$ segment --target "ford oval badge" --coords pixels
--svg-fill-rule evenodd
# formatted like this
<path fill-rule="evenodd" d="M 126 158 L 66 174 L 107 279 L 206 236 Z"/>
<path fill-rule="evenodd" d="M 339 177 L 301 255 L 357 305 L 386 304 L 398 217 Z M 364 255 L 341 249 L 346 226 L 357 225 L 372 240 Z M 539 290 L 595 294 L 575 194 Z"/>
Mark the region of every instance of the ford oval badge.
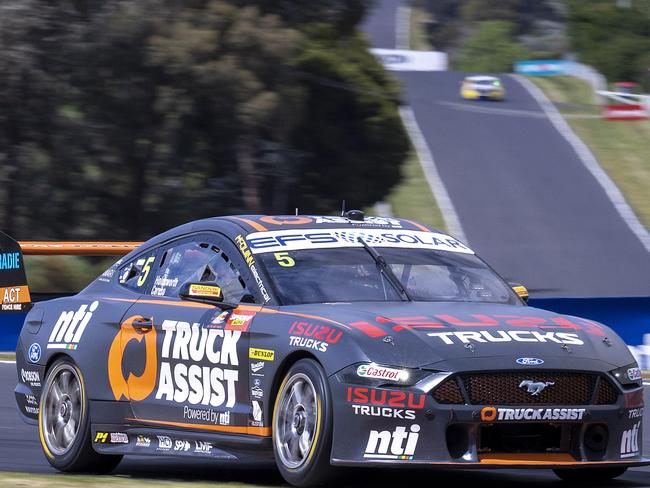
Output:
<path fill-rule="evenodd" d="M 520 365 L 531 366 L 540 365 L 544 363 L 544 360 L 538 358 L 526 357 L 516 358 L 516 363 Z"/>

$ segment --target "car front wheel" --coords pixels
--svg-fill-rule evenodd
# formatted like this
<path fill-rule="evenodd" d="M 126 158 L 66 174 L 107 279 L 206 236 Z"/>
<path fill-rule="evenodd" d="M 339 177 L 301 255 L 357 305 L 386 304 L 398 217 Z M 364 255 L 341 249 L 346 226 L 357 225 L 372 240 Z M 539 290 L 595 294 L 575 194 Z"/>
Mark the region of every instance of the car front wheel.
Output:
<path fill-rule="evenodd" d="M 294 364 L 287 373 L 278 391 L 273 414 L 273 444 L 276 463 L 281 474 L 287 482 L 300 487 L 321 485 L 331 480 L 335 473 L 329 461 L 332 441 L 332 424 L 331 399 L 327 380 L 323 369 L 315 360 L 303 359 Z"/>

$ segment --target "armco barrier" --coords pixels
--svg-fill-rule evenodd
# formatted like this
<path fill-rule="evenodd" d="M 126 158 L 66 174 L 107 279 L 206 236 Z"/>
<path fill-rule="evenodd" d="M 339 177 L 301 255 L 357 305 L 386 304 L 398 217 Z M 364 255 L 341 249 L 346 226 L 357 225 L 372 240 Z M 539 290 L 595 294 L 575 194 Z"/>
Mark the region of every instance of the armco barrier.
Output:
<path fill-rule="evenodd" d="M 643 369 L 650 370 L 650 297 L 622 297 L 615 298 L 531 298 L 529 304 L 535 307 L 554 311 L 560 313 L 585 317 L 605 324 L 613 328 L 627 343 Z M 24 320 L 24 314 L 1 314 L 0 319 L 0 351 L 15 351 L 18 336 Z"/>

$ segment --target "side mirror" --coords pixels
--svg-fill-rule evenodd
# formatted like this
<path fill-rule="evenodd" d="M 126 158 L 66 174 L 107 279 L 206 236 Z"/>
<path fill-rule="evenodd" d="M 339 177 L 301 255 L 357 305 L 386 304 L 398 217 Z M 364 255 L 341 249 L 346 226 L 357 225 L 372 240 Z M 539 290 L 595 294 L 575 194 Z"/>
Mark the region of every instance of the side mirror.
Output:
<path fill-rule="evenodd" d="M 517 283 L 509 283 L 514 292 L 526 303 L 527 303 L 529 297 L 529 293 L 527 289 L 524 285 Z"/>
<path fill-rule="evenodd" d="M 189 282 L 182 285 L 182 286 L 179 292 L 179 297 L 184 300 L 195 301 L 215 305 L 223 309 L 233 309 L 237 306 L 223 302 L 223 295 L 221 287 L 217 283 L 213 282 L 195 283 Z"/>

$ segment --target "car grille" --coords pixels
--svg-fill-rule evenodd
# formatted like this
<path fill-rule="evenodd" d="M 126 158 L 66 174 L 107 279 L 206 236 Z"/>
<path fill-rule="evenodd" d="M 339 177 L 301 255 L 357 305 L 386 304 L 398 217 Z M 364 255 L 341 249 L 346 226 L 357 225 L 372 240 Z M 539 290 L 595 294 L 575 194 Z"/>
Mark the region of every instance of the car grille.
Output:
<path fill-rule="evenodd" d="M 432 393 L 434 399 L 441 404 L 503 405 L 610 405 L 617 402 L 618 392 L 608 379 L 600 374 L 567 372 L 523 372 L 465 373 L 451 376 L 434 389 Z M 552 383 L 536 395 L 527 392 L 527 388 L 520 385 L 525 381 Z"/>

